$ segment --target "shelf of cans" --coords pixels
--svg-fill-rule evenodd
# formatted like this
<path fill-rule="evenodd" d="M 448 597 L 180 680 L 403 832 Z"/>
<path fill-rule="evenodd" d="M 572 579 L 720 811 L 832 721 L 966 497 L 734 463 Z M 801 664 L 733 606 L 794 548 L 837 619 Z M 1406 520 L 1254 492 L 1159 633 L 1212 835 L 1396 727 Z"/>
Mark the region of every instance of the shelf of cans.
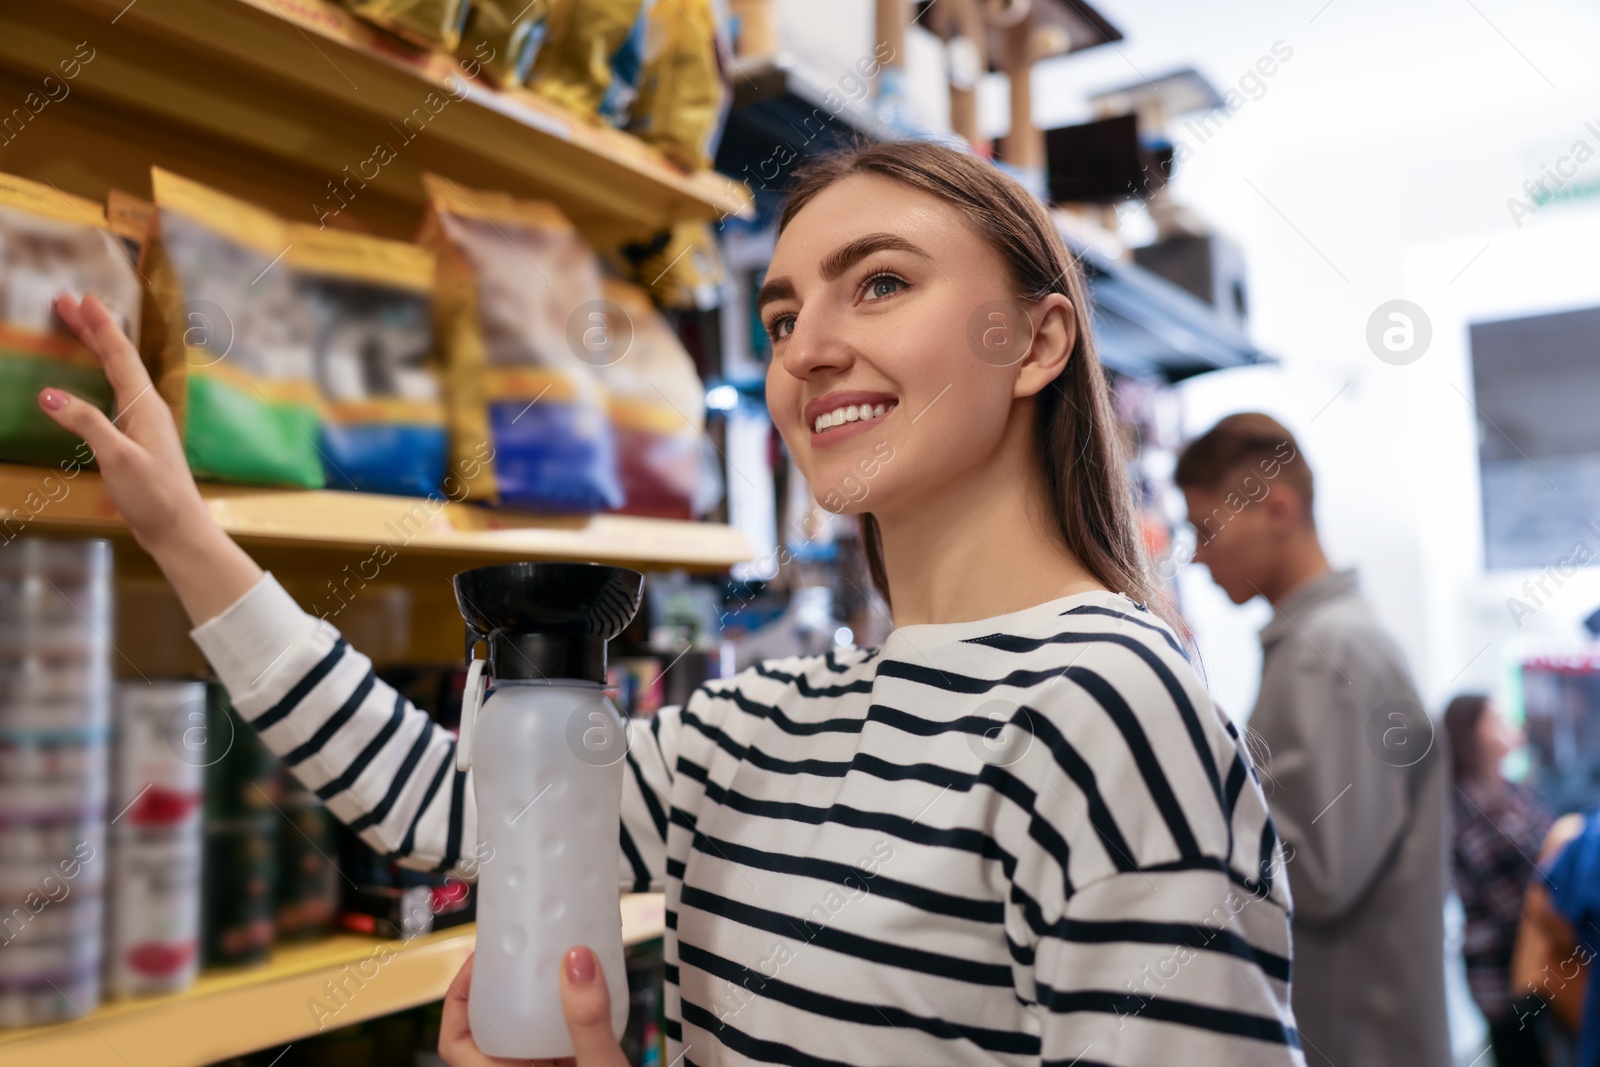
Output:
<path fill-rule="evenodd" d="M 0 1063 L 119 1062 L 136 1047 L 138 1064 L 206 1063 L 325 1029 L 334 1013 L 340 1026 L 439 998 L 472 944 L 473 897 L 459 878 L 399 869 L 334 822 L 316 797 L 298 785 L 234 711 L 222 687 L 196 678 L 150 678 L 132 660 L 118 665 L 129 677 L 114 682 L 113 597 L 112 551 L 108 541 L 20 538 L 0 547 L 0 1028 Z M 453 665 L 389 667 L 384 677 L 448 729 L 458 714 L 464 671 Z M 376 952 L 389 978 L 352 1013 L 336 998 L 323 1014 L 309 1010 L 304 990 L 321 988 Z M 625 934 L 633 942 L 661 936 L 661 898 L 641 895 L 624 899 Z M 637 702 L 649 710 L 659 697 L 644 693 Z"/>

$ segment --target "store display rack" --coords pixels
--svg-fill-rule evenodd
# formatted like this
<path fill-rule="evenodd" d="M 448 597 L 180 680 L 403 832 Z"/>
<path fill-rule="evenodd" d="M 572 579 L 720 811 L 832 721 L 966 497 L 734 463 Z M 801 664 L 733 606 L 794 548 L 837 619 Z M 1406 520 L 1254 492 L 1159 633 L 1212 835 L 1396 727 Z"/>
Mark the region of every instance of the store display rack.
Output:
<path fill-rule="evenodd" d="M 600 121 L 583 120 L 525 90 L 496 91 L 466 76 L 455 58 L 410 47 L 324 0 L 64 0 L 59 3 L 17 6 L 0 14 L 0 80 L 26 92 L 48 75 L 60 82 L 59 61 L 92 54 L 68 84 L 70 92 L 6 145 L 4 169 L 98 198 L 110 186 L 137 192 L 146 187 L 151 163 L 178 170 L 311 222 L 314 205 L 340 206 L 327 186 L 360 176 L 343 190 L 363 228 L 409 240 L 424 204 L 420 174 L 433 170 L 474 186 L 554 200 L 595 243 L 661 232 L 682 219 L 713 219 L 747 212 L 750 197 L 744 185 L 710 171 L 686 175 L 651 146 Z M 378 165 L 370 157 L 379 142 L 395 148 L 393 159 Z M 422 116 L 402 129 L 406 116 Z"/>
<path fill-rule="evenodd" d="M 608 514 L 563 516 L 527 514 L 450 501 L 441 496 L 405 497 L 337 491 L 260 488 L 205 483 L 200 488 L 213 517 L 223 529 L 247 547 L 279 547 L 303 550 L 369 551 L 376 545 L 387 545 L 402 554 L 470 565 L 522 559 L 572 560 L 702 570 L 722 569 L 753 557 L 743 533 L 728 525 Z M 126 534 L 127 528 L 97 472 L 84 471 L 69 480 L 57 469 L 0 464 L 0 542 L 27 535 L 55 534 L 103 536 Z"/>
<path fill-rule="evenodd" d="M 108 1004 L 75 1022 L 21 1030 L 0 1030 L 0 1067 L 34 1067 L 45 1063 L 92 1067 L 199 1067 L 242 1054 L 287 1044 L 319 1032 L 319 1024 L 345 1026 L 442 999 L 451 980 L 474 947 L 475 927 L 467 925 L 399 942 L 342 934 L 311 945 L 280 948 L 268 964 L 258 969 L 208 972 L 182 994 Z M 633 894 L 622 897 L 623 937 L 627 945 L 662 937 L 666 925 L 662 894 Z M 341 982 L 341 1002 L 335 1015 L 312 1011 L 309 1002 L 332 1004 L 326 982 Z"/>

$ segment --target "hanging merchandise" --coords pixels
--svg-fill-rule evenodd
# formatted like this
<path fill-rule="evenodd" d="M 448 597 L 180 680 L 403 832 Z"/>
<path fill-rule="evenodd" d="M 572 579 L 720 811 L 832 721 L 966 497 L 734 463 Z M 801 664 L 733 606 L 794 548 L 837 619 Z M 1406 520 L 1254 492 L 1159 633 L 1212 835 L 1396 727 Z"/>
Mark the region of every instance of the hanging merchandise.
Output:
<path fill-rule="evenodd" d="M 628 513 L 690 519 L 700 472 L 700 451 L 705 415 L 704 388 L 691 357 L 643 288 L 606 278 L 604 290 L 614 334 L 620 338 L 614 360 L 599 368 L 609 396 L 608 408 L 615 435 L 619 470 Z"/>
<path fill-rule="evenodd" d="M 422 47 L 452 51 L 459 45 L 468 12 L 469 0 L 344 0 L 345 6 L 360 17 Z"/>
<path fill-rule="evenodd" d="M 726 114 L 730 93 L 720 57 L 726 53 L 726 42 L 721 40 L 712 0 L 664 0 L 650 8 L 644 46 L 644 62 L 626 128 L 662 150 L 668 158 L 690 172 L 710 169 Z"/>
<path fill-rule="evenodd" d="M 325 483 L 318 447 L 320 419 L 311 355 L 311 325 L 296 297 L 293 273 L 279 262 L 288 249 L 287 225 L 266 211 L 156 167 L 151 174 L 158 214 L 144 258 L 157 320 L 147 325 L 146 335 L 160 390 L 178 417 L 190 466 L 197 476 L 223 480 L 321 488 Z"/>
<path fill-rule="evenodd" d="M 536 93 L 584 117 L 598 114 L 613 77 L 612 59 L 626 45 L 643 8 L 640 0 L 551 0 L 547 36 L 536 59 L 529 85 Z"/>
<path fill-rule="evenodd" d="M 95 355 L 72 334 L 54 313 L 54 300 L 59 293 L 96 293 L 130 337 L 138 337 L 141 293 L 137 273 L 108 229 L 107 218 L 99 205 L 20 178 L 0 174 L 0 460 L 53 464 L 72 458 L 81 442 L 39 410 L 36 397 L 47 385 L 64 389 L 109 412 L 113 398 Z"/>
<path fill-rule="evenodd" d="M 321 454 L 329 487 L 422 496 L 437 490 L 444 476 L 447 443 L 440 383 L 431 359 L 434 347 L 431 306 L 434 264 L 432 255 L 418 246 L 304 224 L 292 224 L 287 233 L 290 251 L 285 258 L 311 326 L 310 345 L 315 378 L 324 402 Z"/>
<path fill-rule="evenodd" d="M 551 0 L 473 0 L 457 54 L 462 60 L 477 64 L 483 76 L 490 84 L 503 89 L 522 85 L 527 80 L 546 35 Z"/>
<path fill-rule="evenodd" d="M 453 474 L 465 484 L 465 497 L 546 511 L 591 512 L 621 506 L 612 433 L 604 415 L 605 398 L 595 367 L 609 358 L 598 262 L 567 219 L 550 203 L 515 200 L 504 194 L 464 189 L 448 179 L 425 175 L 430 204 L 422 241 L 436 253 L 435 317 L 446 374 Z"/>

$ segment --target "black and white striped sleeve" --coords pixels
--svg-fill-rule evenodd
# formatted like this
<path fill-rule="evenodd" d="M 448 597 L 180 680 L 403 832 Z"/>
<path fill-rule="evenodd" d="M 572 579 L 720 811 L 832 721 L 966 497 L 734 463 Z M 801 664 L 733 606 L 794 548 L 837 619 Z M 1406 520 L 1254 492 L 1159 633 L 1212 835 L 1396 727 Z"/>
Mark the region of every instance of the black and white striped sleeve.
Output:
<path fill-rule="evenodd" d="M 270 574 L 225 611 L 192 631 L 192 637 L 213 666 L 239 714 L 334 815 L 357 832 L 371 847 L 410 868 L 453 871 L 467 880 L 475 877 L 478 856 L 476 808 L 470 773 L 455 769 L 456 738 L 375 675 L 370 659 L 349 646 L 333 626 L 302 611 Z M 662 867 L 661 845 L 643 831 L 660 802 L 648 786 L 661 781 L 658 770 L 666 765 L 655 739 L 661 734 L 642 721 L 633 735 L 629 763 L 640 768 L 625 775 L 623 836 L 619 859 L 622 885 L 659 882 Z"/>
<path fill-rule="evenodd" d="M 1164 1067 L 1175 1061 L 1206 1067 L 1287 1067 L 1304 1064 L 1290 1001 L 1288 898 L 1283 882 L 1284 857 L 1255 781 L 1234 782 L 1245 758 L 1185 662 L 1158 644 L 1115 636 L 1087 651 L 1028 713 L 1034 745 L 1017 767 L 1035 787 L 1026 834 L 1017 829 L 1009 922 L 1021 979 L 1019 992 L 1037 1006 L 1043 1063 L 1092 1067 Z"/>

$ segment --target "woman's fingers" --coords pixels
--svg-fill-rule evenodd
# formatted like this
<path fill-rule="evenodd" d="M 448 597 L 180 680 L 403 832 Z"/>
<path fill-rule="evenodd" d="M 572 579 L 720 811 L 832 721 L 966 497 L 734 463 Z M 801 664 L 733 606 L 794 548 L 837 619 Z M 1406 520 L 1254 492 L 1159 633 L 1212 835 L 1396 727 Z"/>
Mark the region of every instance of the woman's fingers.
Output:
<path fill-rule="evenodd" d="M 580 946 L 570 950 L 563 959 L 561 967 L 561 996 L 565 1018 L 576 1055 L 577 1067 L 627 1067 L 627 1061 L 612 1030 L 609 990 L 598 961 L 589 947 Z"/>
<path fill-rule="evenodd" d="M 91 293 L 78 302 L 69 293 L 57 297 L 56 310 L 63 320 L 97 356 L 114 392 L 118 412 L 127 411 L 151 386 L 151 379 L 135 347 L 122 330 L 115 318 L 99 299 Z"/>
<path fill-rule="evenodd" d="M 489 1061 L 479 1050 L 472 1039 L 468 1014 L 468 1001 L 474 956 L 469 955 L 455 978 L 450 982 L 444 999 L 440 1029 L 439 1054 L 450 1067 L 480 1067 Z"/>
<path fill-rule="evenodd" d="M 40 392 L 38 399 L 40 407 L 56 423 L 84 440 L 103 465 L 106 458 L 114 455 L 131 443 L 111 422 L 99 408 L 65 391 L 53 388 L 46 388 Z"/>

